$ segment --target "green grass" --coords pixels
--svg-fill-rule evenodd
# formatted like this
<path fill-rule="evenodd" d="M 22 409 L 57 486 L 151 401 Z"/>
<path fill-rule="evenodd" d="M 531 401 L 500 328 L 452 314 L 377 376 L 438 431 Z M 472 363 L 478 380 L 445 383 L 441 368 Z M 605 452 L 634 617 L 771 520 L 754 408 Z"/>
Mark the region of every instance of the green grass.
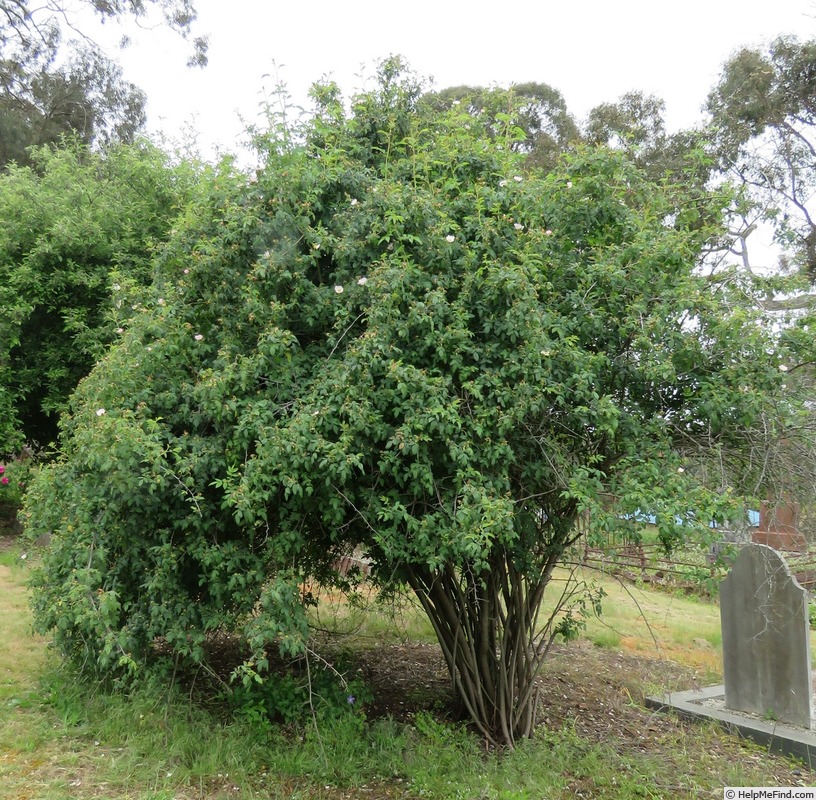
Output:
<path fill-rule="evenodd" d="M 603 588 L 602 617 L 589 616 L 586 620 L 585 637 L 598 646 L 617 649 L 647 657 L 668 658 L 702 670 L 711 675 L 722 674 L 722 664 L 719 607 L 715 602 L 705 598 L 689 597 L 632 585 L 591 570 L 575 570 L 574 577 L 588 585 Z M 550 603 L 570 574 L 566 570 L 556 571 L 554 584 L 547 594 Z"/>
<path fill-rule="evenodd" d="M 50 655 L 43 640 L 31 634 L 25 587 L 27 570 L 18 553 L 0 561 L 0 624 L 7 635 L 0 651 L 0 800 L 247 800 L 264 798 L 349 799 L 366 797 L 507 800 L 590 798 L 694 797 L 726 785 L 775 785 L 763 757 L 753 755 L 714 727 L 673 725 L 666 728 L 654 751 L 616 748 L 614 740 L 598 745 L 583 738 L 572 724 L 547 730 L 512 753 L 486 753 L 479 739 L 464 727 L 419 711 L 405 724 L 388 719 L 369 720 L 354 711 L 282 727 L 234 717 L 221 706 L 202 706 L 178 689 L 147 688 L 129 695 L 110 693 L 80 681 Z M 717 605 L 640 590 L 628 592 L 613 581 L 604 581 L 606 622 L 590 619 L 586 637 L 603 647 L 656 655 L 668 650 L 696 664 L 695 638 L 711 644 L 705 655 L 717 659 Z M 386 641 L 430 640 L 428 626 L 410 603 L 389 611 L 382 607 L 363 620 L 363 609 L 342 602 L 320 616 L 323 625 L 344 630 L 348 641 L 362 647 Z M 713 752 L 725 742 L 738 756 L 719 760 Z M 641 611 L 650 618 L 650 627 L 642 621 Z"/>
<path fill-rule="evenodd" d="M 587 637 L 595 646 L 613 649 L 619 649 L 622 639 L 620 634 L 615 630 L 611 628 L 604 628 L 606 629 L 597 630 L 590 632 Z"/>
<path fill-rule="evenodd" d="M 440 722 L 425 714 L 417 715 L 413 725 L 401 725 L 385 720 L 367 724 L 354 717 L 324 723 L 318 735 L 310 725 L 285 735 L 270 730 L 262 734 L 235 723 L 215 722 L 212 716 L 177 699 L 140 695 L 127 698 L 98 695 L 88 702 L 87 690 L 66 691 L 65 677 L 52 676 L 61 699 L 38 713 L 55 715 L 59 722 L 47 739 L 40 738 L 25 756 L 25 774 L 6 772 L 0 798 L 51 800 L 98 797 L 143 799 L 154 798 L 364 797 L 370 787 L 388 787 L 388 797 L 487 798 L 498 800 L 574 797 L 579 790 L 589 797 L 633 798 L 685 796 L 666 784 L 666 762 L 657 755 L 616 753 L 615 747 L 589 744 L 570 727 L 544 732 L 537 740 L 523 743 L 513 755 L 485 754 L 478 740 L 463 727 Z M 678 741 L 677 769 L 693 777 L 696 767 L 684 741 Z M 732 769 L 732 786 L 745 779 L 744 769 Z M 702 739 L 720 734 L 701 730 Z"/>
<path fill-rule="evenodd" d="M 0 549 L 0 566 L 4 566 L 13 570 L 21 568 L 24 564 L 28 557 L 28 553 L 17 548 L 13 548 L 5 550 Z"/>

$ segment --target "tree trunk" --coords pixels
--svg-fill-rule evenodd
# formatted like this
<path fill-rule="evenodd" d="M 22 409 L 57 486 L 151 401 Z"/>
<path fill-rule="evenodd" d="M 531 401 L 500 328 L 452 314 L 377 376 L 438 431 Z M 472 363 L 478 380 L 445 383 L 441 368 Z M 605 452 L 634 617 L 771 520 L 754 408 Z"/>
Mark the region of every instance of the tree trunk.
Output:
<path fill-rule="evenodd" d="M 565 590 L 543 626 L 539 626 L 539 614 L 545 590 L 562 550 L 558 547 L 534 569 L 520 569 L 508 553 L 496 554 L 489 569 L 477 573 L 467 568 L 456 569 L 450 564 L 437 571 L 413 566 L 409 572 L 409 583 L 433 625 L 451 676 L 455 696 L 461 701 L 478 730 L 492 744 L 512 748 L 519 739 L 531 736 L 534 732 L 538 696 L 535 678 L 557 632 L 554 619 L 573 594 Z"/>

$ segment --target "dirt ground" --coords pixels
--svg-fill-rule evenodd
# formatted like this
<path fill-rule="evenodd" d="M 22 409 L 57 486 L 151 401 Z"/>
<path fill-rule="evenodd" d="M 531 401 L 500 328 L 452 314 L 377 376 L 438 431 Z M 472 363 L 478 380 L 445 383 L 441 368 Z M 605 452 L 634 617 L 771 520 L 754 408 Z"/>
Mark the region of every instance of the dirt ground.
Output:
<path fill-rule="evenodd" d="M 696 688 L 701 677 L 692 669 L 668 660 L 635 656 L 580 640 L 554 649 L 540 677 L 539 724 L 558 729 L 565 725 L 573 726 L 578 734 L 591 742 L 611 746 L 623 754 L 646 753 L 665 761 L 668 775 L 673 773 L 679 745 L 700 735 L 699 724 L 645 708 L 644 697 L 649 694 Z M 439 649 L 433 645 L 400 645 L 364 652 L 360 658 L 361 667 L 375 698 L 369 711 L 372 716 L 389 714 L 396 718 L 407 719 L 420 708 L 445 714 L 445 705 L 451 706 L 448 676 Z M 711 763 L 745 760 L 761 761 L 769 786 L 816 786 L 816 773 L 796 761 L 767 753 L 733 735 L 706 736 Z"/>

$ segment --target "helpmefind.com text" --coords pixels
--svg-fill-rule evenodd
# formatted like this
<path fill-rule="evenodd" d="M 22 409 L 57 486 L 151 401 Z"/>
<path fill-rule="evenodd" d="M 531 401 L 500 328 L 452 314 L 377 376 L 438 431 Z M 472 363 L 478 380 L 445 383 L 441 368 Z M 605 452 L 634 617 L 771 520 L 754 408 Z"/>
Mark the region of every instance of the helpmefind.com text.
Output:
<path fill-rule="evenodd" d="M 725 787 L 724 792 L 724 800 L 816 800 L 816 787 L 798 787 L 794 788 L 774 787 Z"/>

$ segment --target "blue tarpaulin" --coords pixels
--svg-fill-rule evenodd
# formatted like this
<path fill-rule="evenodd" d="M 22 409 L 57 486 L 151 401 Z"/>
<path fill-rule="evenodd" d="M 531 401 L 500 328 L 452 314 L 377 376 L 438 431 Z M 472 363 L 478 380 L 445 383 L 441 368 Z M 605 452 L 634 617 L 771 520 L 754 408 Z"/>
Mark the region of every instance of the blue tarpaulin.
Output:
<path fill-rule="evenodd" d="M 657 522 L 657 517 L 652 514 L 645 513 L 638 509 L 634 513 L 621 515 L 622 519 L 631 519 L 648 524 L 655 525 Z M 752 510 L 748 510 L 747 514 L 749 527 L 758 527 L 760 523 L 760 515 L 759 511 Z M 682 517 L 676 517 L 674 522 L 678 525 L 682 525 L 684 522 Z M 711 522 L 710 527 L 720 527 L 717 523 Z"/>

